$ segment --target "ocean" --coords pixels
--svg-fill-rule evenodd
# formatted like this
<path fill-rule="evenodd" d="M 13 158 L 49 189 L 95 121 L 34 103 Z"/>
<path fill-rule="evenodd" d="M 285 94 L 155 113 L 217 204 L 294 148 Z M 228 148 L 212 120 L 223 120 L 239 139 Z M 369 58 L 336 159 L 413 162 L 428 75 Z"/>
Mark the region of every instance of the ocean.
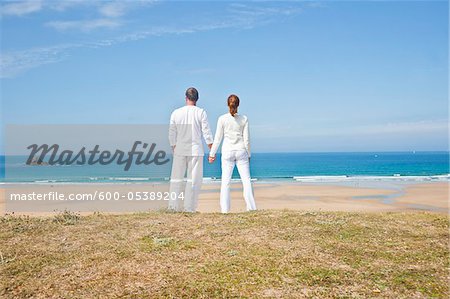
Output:
<path fill-rule="evenodd" d="M 449 152 L 349 152 L 347 153 L 253 153 L 251 160 L 251 170 L 252 178 L 257 181 L 285 180 L 290 181 L 316 181 L 337 180 L 349 178 L 385 179 L 442 180 L 449 180 Z M 97 183 L 167 181 L 170 175 L 170 163 L 164 166 L 155 166 L 133 165 L 129 171 L 124 171 L 122 166 L 114 165 L 107 165 L 33 166 L 24 165 L 25 157 L 8 157 L 0 156 L 0 178 L 1 182 L 42 183 L 81 183 L 92 182 Z M 204 177 L 206 182 L 220 179 L 220 154 L 214 164 L 209 164 L 205 155 L 204 166 Z M 232 178 L 239 178 L 236 168 Z"/>

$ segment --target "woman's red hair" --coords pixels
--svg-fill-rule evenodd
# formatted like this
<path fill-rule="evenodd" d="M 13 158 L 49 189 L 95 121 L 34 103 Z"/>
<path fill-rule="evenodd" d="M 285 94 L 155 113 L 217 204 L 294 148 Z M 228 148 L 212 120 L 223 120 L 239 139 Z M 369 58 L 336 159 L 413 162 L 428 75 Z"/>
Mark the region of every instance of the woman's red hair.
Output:
<path fill-rule="evenodd" d="M 237 107 L 238 109 L 239 103 L 240 101 L 238 96 L 233 94 L 229 96 L 227 102 L 229 109 L 230 114 L 234 117 L 234 116 L 237 112 Z"/>

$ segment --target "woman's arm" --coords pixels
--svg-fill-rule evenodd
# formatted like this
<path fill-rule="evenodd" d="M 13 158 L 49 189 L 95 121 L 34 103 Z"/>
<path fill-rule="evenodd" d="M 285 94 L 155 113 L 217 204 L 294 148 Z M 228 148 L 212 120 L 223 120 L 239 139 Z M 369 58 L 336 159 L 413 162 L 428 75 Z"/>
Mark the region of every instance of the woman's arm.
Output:
<path fill-rule="evenodd" d="M 215 137 L 214 140 L 209 156 L 214 158 L 220 145 L 222 141 L 224 133 L 222 118 L 219 118 L 218 120 Z"/>
<path fill-rule="evenodd" d="M 244 144 L 246 150 L 249 158 L 251 157 L 250 144 L 250 140 L 249 127 L 248 120 L 247 118 L 244 124 L 243 136 Z"/>

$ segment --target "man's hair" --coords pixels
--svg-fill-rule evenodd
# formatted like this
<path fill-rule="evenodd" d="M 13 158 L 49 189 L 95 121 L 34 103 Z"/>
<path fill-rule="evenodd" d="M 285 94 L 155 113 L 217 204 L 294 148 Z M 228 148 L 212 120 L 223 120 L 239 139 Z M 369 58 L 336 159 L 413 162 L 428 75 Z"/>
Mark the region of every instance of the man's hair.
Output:
<path fill-rule="evenodd" d="M 199 97 L 197 89 L 191 87 L 187 89 L 185 94 L 187 99 L 188 99 L 195 102 L 197 101 Z"/>

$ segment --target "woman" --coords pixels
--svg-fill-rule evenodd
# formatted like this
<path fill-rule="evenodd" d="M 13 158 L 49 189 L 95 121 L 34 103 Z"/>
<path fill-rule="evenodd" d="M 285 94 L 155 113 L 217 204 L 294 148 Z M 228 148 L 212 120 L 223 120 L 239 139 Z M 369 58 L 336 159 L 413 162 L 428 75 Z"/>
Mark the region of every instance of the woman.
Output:
<path fill-rule="evenodd" d="M 219 117 L 214 141 L 211 150 L 209 158 L 209 163 L 213 163 L 219 146 L 223 138 L 222 155 L 222 177 L 220 199 L 221 213 L 228 213 L 230 209 L 230 183 L 234 167 L 236 165 L 243 184 L 243 193 L 246 204 L 247 211 L 256 210 L 256 205 L 254 200 L 249 167 L 250 153 L 250 142 L 248 120 L 246 116 L 237 114 L 238 107 L 240 102 L 238 96 L 233 94 L 228 97 L 228 102 L 229 112 Z"/>

